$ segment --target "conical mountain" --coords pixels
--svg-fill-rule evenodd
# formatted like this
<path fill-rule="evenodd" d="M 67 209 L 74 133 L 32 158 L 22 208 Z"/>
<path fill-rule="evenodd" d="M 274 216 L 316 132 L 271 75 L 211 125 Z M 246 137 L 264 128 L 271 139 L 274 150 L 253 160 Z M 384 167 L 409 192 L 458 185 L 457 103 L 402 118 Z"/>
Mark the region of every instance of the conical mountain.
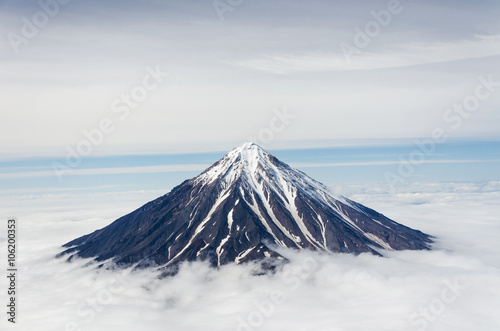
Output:
<path fill-rule="evenodd" d="M 377 249 L 397 250 L 412 249 L 430 249 L 430 236 L 397 223 L 369 208 L 343 197 L 336 197 L 322 184 L 282 162 L 253 143 L 247 143 L 231 151 L 198 176 L 181 184 L 165 195 L 120 218 L 108 226 L 65 244 L 68 249 L 62 253 L 95 258 L 98 262 L 110 259 L 119 264 L 146 266 L 169 266 L 183 261 L 208 260 L 215 266 L 233 262 L 240 263 L 258 259 L 282 257 L 273 249 L 279 246 L 298 249 L 306 249 L 356 254 L 366 252 L 377 254 Z"/>

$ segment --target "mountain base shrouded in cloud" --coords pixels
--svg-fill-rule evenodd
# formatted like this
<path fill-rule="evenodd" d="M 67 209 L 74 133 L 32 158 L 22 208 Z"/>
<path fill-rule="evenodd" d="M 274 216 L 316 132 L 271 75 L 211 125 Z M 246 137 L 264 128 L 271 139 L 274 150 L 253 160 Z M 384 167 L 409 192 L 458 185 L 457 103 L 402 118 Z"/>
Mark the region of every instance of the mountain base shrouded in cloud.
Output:
<path fill-rule="evenodd" d="M 70 258 L 76 255 L 83 258 L 94 258 L 98 261 L 111 260 L 121 266 L 137 265 L 141 267 L 155 266 L 168 267 L 184 261 L 203 260 L 213 266 L 267 259 L 273 261 L 286 259 L 278 252 L 278 247 L 340 253 L 372 253 L 379 256 L 379 250 L 413 250 L 430 249 L 430 236 L 397 223 L 377 212 L 342 196 L 335 196 L 323 185 L 301 172 L 290 167 L 254 144 L 248 143 L 233 150 L 198 176 L 181 184 L 165 195 L 118 219 L 108 226 L 63 245 L 68 248 L 61 255 L 70 254 Z"/>
<path fill-rule="evenodd" d="M 500 182 L 477 183 L 436 183 L 399 185 L 394 193 L 385 186 L 372 184 L 344 185 L 338 189 L 355 200 L 385 212 L 391 218 L 437 236 L 432 250 L 387 251 L 384 258 L 371 254 L 324 254 L 318 251 L 300 251 L 282 248 L 278 251 L 290 261 L 274 273 L 253 277 L 253 262 L 240 265 L 228 264 L 216 269 L 203 262 L 183 263 L 176 277 L 159 279 L 160 271 L 98 268 L 99 263 L 75 257 L 71 263 L 52 257 L 60 251 L 60 243 L 105 226 L 128 210 L 159 195 L 158 191 L 99 192 L 79 192 L 37 195 L 0 195 L 0 212 L 5 215 L 16 215 L 20 226 L 19 295 L 20 311 L 18 324 L 9 326 L 5 318 L 0 321 L 0 330 L 90 330 L 94 331 L 146 329 L 150 331 L 177 330 L 235 331 L 244 329 L 247 324 L 256 331 L 302 331 L 431 330 L 448 331 L 497 330 L 500 320 L 497 309 L 500 305 L 500 260 L 498 238 L 500 231 L 499 213 Z M 0 231 L 0 245 L 7 245 L 6 233 Z"/>

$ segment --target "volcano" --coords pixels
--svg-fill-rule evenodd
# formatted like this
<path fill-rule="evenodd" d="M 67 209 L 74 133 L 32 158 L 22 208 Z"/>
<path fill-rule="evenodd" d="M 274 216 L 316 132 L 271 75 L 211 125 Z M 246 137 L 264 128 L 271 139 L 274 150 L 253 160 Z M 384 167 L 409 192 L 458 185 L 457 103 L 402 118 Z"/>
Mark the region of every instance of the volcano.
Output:
<path fill-rule="evenodd" d="M 165 195 L 118 219 L 108 226 L 65 244 L 65 250 L 61 255 L 77 256 L 101 261 L 110 260 L 121 266 L 135 265 L 139 267 L 155 266 L 166 267 L 185 261 L 204 260 L 215 266 L 266 259 L 284 259 L 275 248 L 284 247 L 300 250 L 313 250 L 337 253 L 352 253 L 357 254 L 368 252 L 379 255 L 385 250 L 417 250 L 430 249 L 431 236 L 402 225 L 367 207 L 341 196 L 335 196 L 322 184 L 279 160 L 255 144 L 247 143 L 234 149 L 195 178 L 187 180 Z"/>

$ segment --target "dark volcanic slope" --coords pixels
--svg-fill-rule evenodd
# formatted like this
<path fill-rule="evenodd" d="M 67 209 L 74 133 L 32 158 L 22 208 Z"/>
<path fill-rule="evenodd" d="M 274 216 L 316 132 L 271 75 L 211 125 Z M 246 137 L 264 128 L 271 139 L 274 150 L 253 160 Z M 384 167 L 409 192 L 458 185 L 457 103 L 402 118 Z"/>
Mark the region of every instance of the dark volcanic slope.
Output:
<path fill-rule="evenodd" d="M 272 249 L 273 245 L 293 248 L 352 253 L 375 252 L 371 247 L 393 250 L 416 249 L 429 249 L 430 236 L 397 223 L 369 208 L 342 197 L 334 197 L 322 184 L 281 162 L 254 144 L 246 144 L 233 150 L 197 177 L 183 183 L 165 195 L 120 218 L 108 226 L 63 245 L 68 248 L 63 254 L 76 254 L 82 257 L 94 257 L 99 261 L 112 259 L 119 264 L 131 265 L 137 263 L 142 266 L 153 265 L 166 266 L 180 261 L 209 260 L 214 266 L 233 262 L 239 263 L 267 257 L 281 257 Z"/>

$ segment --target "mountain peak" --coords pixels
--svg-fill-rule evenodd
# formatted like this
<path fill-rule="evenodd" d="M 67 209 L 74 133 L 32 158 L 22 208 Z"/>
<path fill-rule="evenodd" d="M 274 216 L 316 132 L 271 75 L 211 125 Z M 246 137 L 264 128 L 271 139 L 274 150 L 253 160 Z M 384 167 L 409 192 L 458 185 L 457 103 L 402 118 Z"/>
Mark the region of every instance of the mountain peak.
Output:
<path fill-rule="evenodd" d="M 256 144 L 252 142 L 247 142 L 235 148 L 226 155 L 230 158 L 233 156 L 238 156 L 234 161 L 238 161 L 243 160 L 252 161 L 258 159 L 266 158 L 269 154 L 263 148 Z"/>
<path fill-rule="evenodd" d="M 242 176 L 249 180 L 255 181 L 254 176 L 269 166 L 268 164 L 272 163 L 275 158 L 255 143 L 249 142 L 241 145 L 228 152 L 225 156 L 206 170 L 199 176 L 192 180 L 196 182 L 203 182 L 207 185 L 216 181 L 225 186 L 234 181 L 242 177 Z"/>
<path fill-rule="evenodd" d="M 214 267 L 231 262 L 240 263 L 252 260 L 270 258 L 283 259 L 275 250 L 276 246 L 332 252 L 355 253 L 369 252 L 379 254 L 376 249 L 400 250 L 405 249 L 429 249 L 430 236 L 397 223 L 369 208 L 343 197 L 336 197 L 322 184 L 282 162 L 253 143 L 246 143 L 234 149 L 198 176 L 181 184 L 165 195 L 149 203 L 100 230 L 67 243 L 65 253 L 86 257 L 94 257 L 99 261 L 111 259 L 120 264 L 145 266 L 154 265 L 164 267 L 184 261 L 208 260 Z"/>
<path fill-rule="evenodd" d="M 255 143 L 251 142 L 246 142 L 239 146 L 234 149 L 234 150 L 238 151 L 249 150 L 263 150 L 260 146 Z"/>

